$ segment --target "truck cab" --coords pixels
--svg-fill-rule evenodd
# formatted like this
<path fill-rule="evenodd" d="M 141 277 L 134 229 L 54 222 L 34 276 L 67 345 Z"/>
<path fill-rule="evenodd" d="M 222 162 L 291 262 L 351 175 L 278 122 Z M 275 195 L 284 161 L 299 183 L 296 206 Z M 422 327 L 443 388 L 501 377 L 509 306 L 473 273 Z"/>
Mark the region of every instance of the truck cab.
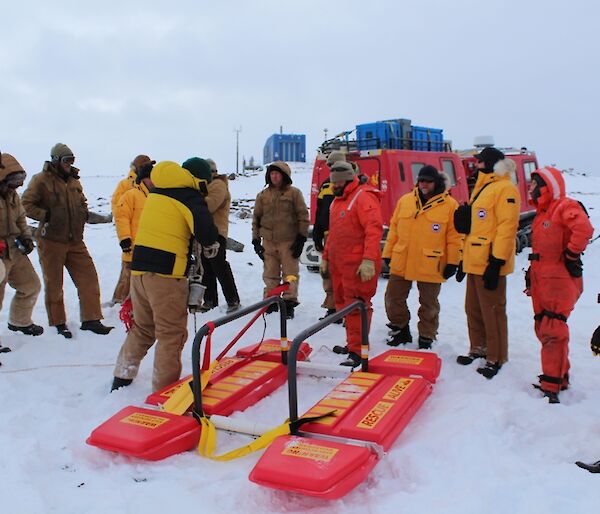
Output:
<path fill-rule="evenodd" d="M 441 140 L 441 130 L 413 126 L 420 131 L 407 132 L 411 120 L 389 120 L 385 122 L 357 126 L 357 133 L 364 138 L 375 134 L 377 138 L 350 140 L 351 130 L 323 143 L 315 159 L 311 184 L 310 206 L 311 224 L 315 219 L 317 198 L 321 184 L 330 174 L 325 160 L 331 151 L 338 150 L 346 153 L 346 160 L 354 162 L 358 165 L 361 174 L 366 176 L 368 183 L 382 193 L 382 215 L 384 223 L 384 239 L 398 199 L 413 189 L 419 170 L 425 165 L 431 165 L 448 175 L 450 182 L 450 193 L 460 204 L 468 201 L 477 176 L 476 155 L 483 147 L 453 152 L 449 143 Z M 532 173 L 538 166 L 535 154 L 525 149 L 498 148 L 516 163 L 516 171 L 512 179 L 521 194 L 521 214 L 520 227 L 517 236 L 517 252 L 530 245 L 530 227 L 535 211 L 529 202 L 528 191 Z M 309 239 L 300 260 L 312 270 L 318 270 L 320 256 Z M 411 137 L 412 133 L 420 134 L 416 140 Z M 370 131 L 358 131 L 366 125 Z M 404 123 L 400 128 L 395 125 L 396 121 Z M 406 136 L 396 140 L 397 133 Z M 430 130 L 434 137 L 430 139 Z"/>

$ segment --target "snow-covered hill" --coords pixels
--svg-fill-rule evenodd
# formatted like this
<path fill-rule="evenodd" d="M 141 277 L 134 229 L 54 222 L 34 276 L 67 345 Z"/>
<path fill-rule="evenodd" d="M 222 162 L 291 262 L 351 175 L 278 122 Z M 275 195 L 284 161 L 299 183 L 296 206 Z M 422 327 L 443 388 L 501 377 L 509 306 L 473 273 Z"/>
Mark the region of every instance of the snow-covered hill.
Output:
<path fill-rule="evenodd" d="M 127 404 L 141 404 L 150 391 L 152 351 L 144 361 L 133 385 L 109 395 L 114 360 L 126 335 L 115 308 L 104 308 L 106 322 L 117 327 L 108 337 L 79 331 L 77 293 L 67 277 L 65 288 L 68 318 L 75 337 L 68 342 L 47 327 L 42 296 L 34 310 L 34 320 L 46 327 L 46 334 L 33 338 L 2 330 L 2 344 L 12 346 L 12 353 L 1 355 L 0 492 L 1 512 L 30 514 L 210 512 L 215 513 L 277 512 L 350 513 L 547 513 L 593 512 L 600 498 L 597 478 L 574 466 L 573 461 L 600 459 L 600 413 L 597 405 L 600 388 L 600 359 L 595 359 L 588 348 L 591 334 L 600 321 L 600 307 L 595 300 L 600 288 L 600 241 L 591 245 L 584 258 L 586 289 L 569 321 L 571 329 L 572 388 L 561 394 L 561 405 L 548 405 L 531 386 L 540 371 L 539 344 L 534 334 L 530 300 L 523 295 L 523 268 L 527 267 L 526 253 L 517 256 L 516 272 L 508 278 L 509 361 L 496 378 L 488 382 L 471 367 L 457 366 L 455 357 L 468 349 L 464 302 L 464 285 L 451 281 L 443 286 L 440 300 L 442 307 L 439 339 L 434 348 L 443 360 L 442 372 L 434 392 L 366 482 L 340 501 L 329 502 L 263 489 L 249 482 L 247 476 L 257 459 L 256 453 L 233 462 L 215 463 L 190 452 L 158 462 L 135 461 L 85 445 L 90 431 Z M 250 221 L 232 216 L 229 235 L 247 245 L 244 253 L 228 253 L 244 305 L 259 300 L 262 293 L 262 264 L 252 251 Z M 119 272 L 120 251 L 112 225 L 89 225 L 85 237 L 99 272 L 103 301 L 109 301 Z M 322 289 L 319 275 L 302 271 L 300 282 L 300 306 L 287 331 L 293 336 L 321 316 Z M 595 227 L 600 226 L 600 178 L 566 174 L 568 193 L 586 204 Z M 240 415 L 275 426 L 287 418 L 287 392 L 284 388 Z M 92 208 L 107 212 L 112 191 L 119 177 L 86 176 L 83 170 L 83 184 Z M 327 349 L 344 341 L 344 330 L 336 324 L 310 339 L 316 362 L 337 363 L 340 359 Z M 383 295 L 387 281 L 380 278 L 371 333 L 372 353 L 377 354 L 387 349 Z M 301 410 L 310 406 L 331 389 L 337 380 L 304 378 L 300 379 Z M 232 196 L 250 205 L 265 181 L 263 173 L 230 181 Z M 245 320 L 218 329 L 213 339 L 214 351 L 219 351 L 244 324 Z M 294 183 L 308 196 L 310 189 L 310 166 L 294 167 Z M 249 440 L 242 435 L 220 434 L 219 450 L 234 448 Z M 194 321 L 189 317 L 190 341 L 184 351 L 184 374 L 191 371 L 190 355 Z M 257 323 L 240 344 L 257 342 L 262 335 L 263 323 Z M 4 308 L 0 314 L 0 326 L 5 328 L 12 289 L 8 288 Z M 267 336 L 278 336 L 278 318 L 267 317 Z M 222 313 L 213 311 L 197 317 L 197 327 Z M 415 292 L 411 297 L 412 312 L 416 314 Z M 39 272 L 36 253 L 32 259 Z"/>

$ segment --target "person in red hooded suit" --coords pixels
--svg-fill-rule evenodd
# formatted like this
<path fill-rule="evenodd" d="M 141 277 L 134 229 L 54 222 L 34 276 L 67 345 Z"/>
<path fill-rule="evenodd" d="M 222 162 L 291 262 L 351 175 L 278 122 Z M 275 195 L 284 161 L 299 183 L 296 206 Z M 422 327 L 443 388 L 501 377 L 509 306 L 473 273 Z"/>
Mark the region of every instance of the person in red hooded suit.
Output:
<path fill-rule="evenodd" d="M 332 276 L 335 305 L 338 311 L 358 299 L 363 300 L 367 307 L 369 326 L 372 313 L 371 299 L 376 291 L 378 277 L 381 271 L 381 249 L 380 245 L 383 229 L 379 192 L 366 184 L 361 184 L 350 163 L 343 161 L 339 161 L 331 166 L 330 178 L 333 188 L 334 199 L 330 208 L 329 233 L 323 252 L 320 270 L 322 277 Z M 361 324 L 359 311 L 355 310 L 346 316 L 346 330 L 347 346 L 334 348 L 334 352 L 349 355 L 340 365 L 355 367 L 361 364 Z"/>
<path fill-rule="evenodd" d="M 583 204 L 565 196 L 565 184 L 560 171 L 550 166 L 533 171 L 529 192 L 537 211 L 532 227 L 532 252 L 529 257 L 531 264 L 526 274 L 526 293 L 532 297 L 536 334 L 542 345 L 541 352 L 542 373 L 539 377 L 540 383 L 533 386 L 540 389 L 550 403 L 559 403 L 558 393 L 569 386 L 569 365 L 568 352 L 569 332 L 567 320 L 583 290 L 582 264 L 581 257 L 594 231 Z"/>

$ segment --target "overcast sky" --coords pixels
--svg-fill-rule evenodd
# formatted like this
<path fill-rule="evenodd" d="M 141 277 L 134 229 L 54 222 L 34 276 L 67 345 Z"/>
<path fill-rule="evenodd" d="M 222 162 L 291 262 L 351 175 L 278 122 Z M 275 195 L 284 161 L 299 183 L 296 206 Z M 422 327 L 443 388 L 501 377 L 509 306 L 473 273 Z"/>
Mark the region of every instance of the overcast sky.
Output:
<path fill-rule="evenodd" d="M 594 0 L 410 0 L 406 0 L 186 1 L 108 1 L 98 2 L 11 2 L 2 5 L 0 102 L 2 115 L 0 150 L 14 154 L 31 175 L 39 170 L 54 143 L 61 141 L 72 147 L 83 175 L 125 174 L 134 155 L 147 152 L 153 159 L 182 161 L 193 155 L 215 158 L 221 171 L 235 171 L 235 128 L 240 128 L 240 155 L 260 161 L 266 137 L 280 131 L 307 134 L 307 160 L 312 161 L 326 127 L 331 135 L 361 123 L 398 117 L 411 118 L 414 124 L 441 128 L 456 149 L 470 147 L 476 135 L 493 135 L 498 146 L 525 146 L 537 152 L 539 162 L 599 174 L 599 100 L 600 4 Z"/>

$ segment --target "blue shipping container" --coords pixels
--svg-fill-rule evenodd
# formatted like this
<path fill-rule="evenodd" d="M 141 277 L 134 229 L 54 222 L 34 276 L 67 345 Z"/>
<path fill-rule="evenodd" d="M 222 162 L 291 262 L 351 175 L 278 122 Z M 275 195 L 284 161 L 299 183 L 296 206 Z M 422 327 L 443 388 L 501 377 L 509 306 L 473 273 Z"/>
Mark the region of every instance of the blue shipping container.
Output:
<path fill-rule="evenodd" d="M 263 164 L 267 164 L 274 161 L 299 162 L 306 162 L 306 136 L 302 134 L 273 134 L 266 141 L 263 152 Z"/>
<path fill-rule="evenodd" d="M 439 129 L 426 127 L 412 126 L 411 143 L 412 141 L 412 149 L 422 151 L 443 151 L 443 130 Z"/>
<path fill-rule="evenodd" d="M 402 127 L 398 120 L 387 120 L 373 123 L 361 124 L 356 126 L 356 133 L 357 147 L 359 150 L 384 149 L 401 148 Z"/>

